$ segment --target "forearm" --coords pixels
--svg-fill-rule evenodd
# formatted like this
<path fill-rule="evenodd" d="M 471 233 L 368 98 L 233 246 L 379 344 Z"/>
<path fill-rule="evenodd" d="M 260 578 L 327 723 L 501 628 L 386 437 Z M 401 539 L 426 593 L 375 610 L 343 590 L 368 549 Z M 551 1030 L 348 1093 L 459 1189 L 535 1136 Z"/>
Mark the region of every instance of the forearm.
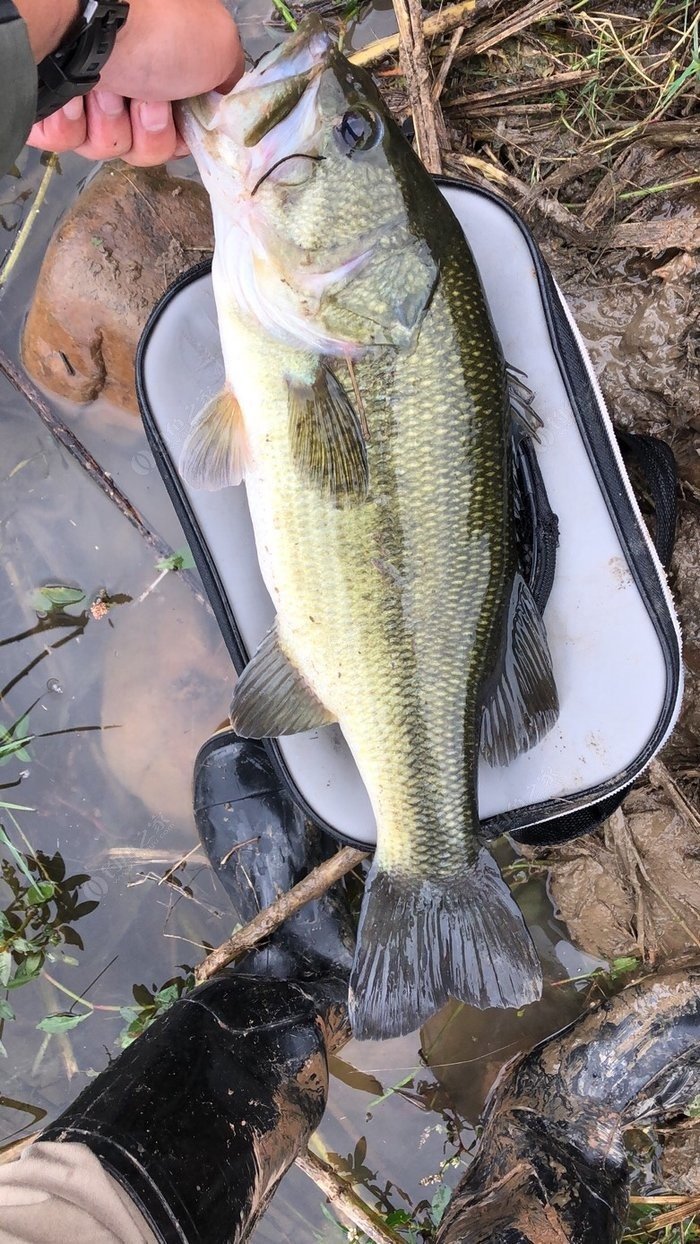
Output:
<path fill-rule="evenodd" d="M 16 7 L 27 24 L 32 51 L 37 63 L 57 47 L 71 24 L 77 18 L 79 11 L 79 0 L 14 0 Z"/>

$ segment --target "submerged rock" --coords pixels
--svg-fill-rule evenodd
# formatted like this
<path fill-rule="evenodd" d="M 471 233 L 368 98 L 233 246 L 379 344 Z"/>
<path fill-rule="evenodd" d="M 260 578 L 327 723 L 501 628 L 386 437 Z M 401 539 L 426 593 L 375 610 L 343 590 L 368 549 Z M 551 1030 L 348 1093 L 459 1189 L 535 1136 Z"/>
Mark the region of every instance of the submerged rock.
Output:
<path fill-rule="evenodd" d="M 26 324 L 22 344 L 23 363 L 29 374 L 48 391 L 81 404 L 91 402 L 100 396 L 137 414 L 134 378 L 134 357 L 140 334 L 154 305 L 178 274 L 208 255 L 212 246 L 212 226 L 207 194 L 197 182 L 170 176 L 164 168 L 137 169 L 117 162 L 102 166 L 63 219 L 47 250 Z"/>

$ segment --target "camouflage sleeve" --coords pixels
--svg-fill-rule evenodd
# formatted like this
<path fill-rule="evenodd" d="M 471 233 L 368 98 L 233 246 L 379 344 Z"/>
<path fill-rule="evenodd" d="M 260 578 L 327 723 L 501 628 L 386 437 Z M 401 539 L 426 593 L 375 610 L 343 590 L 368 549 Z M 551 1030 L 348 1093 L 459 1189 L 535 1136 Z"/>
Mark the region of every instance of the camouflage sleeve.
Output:
<path fill-rule="evenodd" d="M 19 15 L 14 5 L 7 0 L 0 0 L 0 178 L 9 169 L 25 142 L 35 116 L 37 91 L 37 74 L 26 25 Z"/>

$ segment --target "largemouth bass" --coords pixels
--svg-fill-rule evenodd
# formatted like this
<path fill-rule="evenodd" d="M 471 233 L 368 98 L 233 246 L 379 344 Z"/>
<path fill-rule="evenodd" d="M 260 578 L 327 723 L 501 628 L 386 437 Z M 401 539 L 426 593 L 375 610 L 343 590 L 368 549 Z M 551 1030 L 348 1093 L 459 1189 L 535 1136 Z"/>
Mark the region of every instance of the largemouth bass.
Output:
<path fill-rule="evenodd" d="M 388 113 L 370 77 L 348 63 L 318 20 L 309 18 L 294 36 L 244 76 L 229 95 L 201 97 L 182 106 L 181 125 L 212 199 L 216 241 L 212 271 L 227 379 L 226 391 L 196 418 L 183 454 L 181 472 L 193 487 L 219 488 L 245 479 L 261 569 L 277 611 L 277 621 L 236 684 L 231 723 L 243 737 L 273 737 L 339 722 L 370 795 L 378 826 L 378 845 L 366 885 L 350 991 L 350 1012 L 355 1036 L 380 1038 L 412 1031 L 451 996 L 477 1006 L 522 1006 L 541 992 L 540 966 L 518 907 L 477 835 L 476 772 L 480 744 L 491 762 L 501 764 L 540 739 L 558 715 L 557 696 L 543 623 L 517 565 L 513 524 L 511 422 L 508 377 L 472 257 L 455 217 Z"/>

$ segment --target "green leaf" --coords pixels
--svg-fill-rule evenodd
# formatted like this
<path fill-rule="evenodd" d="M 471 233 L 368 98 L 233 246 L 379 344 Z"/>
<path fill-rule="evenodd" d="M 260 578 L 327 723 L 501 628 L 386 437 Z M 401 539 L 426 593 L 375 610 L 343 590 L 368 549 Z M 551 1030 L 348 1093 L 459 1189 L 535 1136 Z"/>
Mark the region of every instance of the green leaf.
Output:
<path fill-rule="evenodd" d="M 158 991 L 156 995 L 156 1000 L 159 1006 L 163 1008 L 167 1008 L 178 999 L 180 995 L 180 991 L 178 985 L 171 985 Z"/>
<path fill-rule="evenodd" d="M 36 595 L 44 598 L 51 607 L 63 608 L 78 604 L 85 599 L 85 594 L 82 589 L 59 584 L 48 584 L 38 588 Z"/>
<path fill-rule="evenodd" d="M 11 978 L 13 960 L 10 950 L 5 950 L 0 953 L 0 986 L 6 988 Z"/>
<path fill-rule="evenodd" d="M 15 1014 L 9 1003 L 5 999 L 0 999 L 0 1021 L 10 1021 L 15 1019 Z"/>
<path fill-rule="evenodd" d="M 431 1204 L 430 1215 L 432 1221 L 435 1226 L 439 1225 L 441 1221 L 451 1197 L 451 1189 L 444 1185 L 438 1189 L 433 1197 Z"/>
<path fill-rule="evenodd" d="M 43 1018 L 36 1026 L 39 1030 L 52 1034 L 58 1034 L 66 1032 L 76 1027 L 90 1016 L 91 1010 L 82 1014 L 58 1013 Z"/>
<path fill-rule="evenodd" d="M 55 884 L 51 881 L 47 880 L 42 880 L 37 882 L 26 891 L 25 898 L 28 903 L 32 905 L 38 905 L 44 903 L 53 897 L 56 890 Z"/>
<path fill-rule="evenodd" d="M 407 1226 L 411 1224 L 411 1217 L 404 1209 L 397 1209 L 387 1214 L 384 1221 L 388 1228 Z"/>
<path fill-rule="evenodd" d="M 188 547 L 186 546 L 167 557 L 157 560 L 155 568 L 160 572 L 177 571 L 193 568 L 195 564 L 194 559 Z"/>
<path fill-rule="evenodd" d="M 0 825 L 0 843 L 4 844 L 9 851 L 16 865 L 28 882 L 31 887 L 34 883 L 34 878 L 29 871 L 27 865 L 25 857 L 15 848 L 2 825 Z"/>
<path fill-rule="evenodd" d="M 639 966 L 639 959 L 634 956 L 620 956 L 612 960 L 610 964 L 609 973 L 610 978 L 614 980 L 619 976 L 633 970 Z"/>

